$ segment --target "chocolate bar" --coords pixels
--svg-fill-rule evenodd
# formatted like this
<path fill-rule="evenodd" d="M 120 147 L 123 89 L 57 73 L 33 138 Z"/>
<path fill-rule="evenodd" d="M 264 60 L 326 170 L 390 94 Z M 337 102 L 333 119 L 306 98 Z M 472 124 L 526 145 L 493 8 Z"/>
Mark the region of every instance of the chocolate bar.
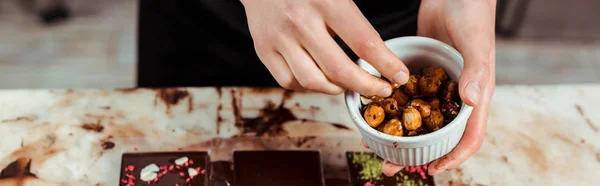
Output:
<path fill-rule="evenodd" d="M 427 174 L 427 165 L 419 166 L 410 166 L 406 167 L 401 171 L 394 175 L 389 177 L 383 174 L 381 167 L 383 160 L 375 154 L 371 152 L 347 152 L 346 155 L 349 170 L 350 182 L 351 186 L 396 186 L 400 185 L 405 186 L 435 186 L 433 178 Z"/>
<path fill-rule="evenodd" d="M 172 186 L 207 186 L 209 182 L 208 175 L 210 160 L 207 152 L 161 152 L 159 153 L 127 153 L 122 156 L 121 173 L 119 183 L 122 186 L 152 185 L 161 186 L 165 185 Z"/>
<path fill-rule="evenodd" d="M 319 152 L 315 151 L 235 151 L 233 157 L 235 186 L 312 186 L 324 186 L 323 171 Z"/>

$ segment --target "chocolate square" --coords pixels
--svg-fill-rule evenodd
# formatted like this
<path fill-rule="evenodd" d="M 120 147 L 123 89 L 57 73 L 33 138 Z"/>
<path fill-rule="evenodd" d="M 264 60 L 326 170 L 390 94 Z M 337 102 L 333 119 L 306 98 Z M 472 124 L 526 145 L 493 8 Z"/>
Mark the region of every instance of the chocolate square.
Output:
<path fill-rule="evenodd" d="M 209 156 L 207 152 L 159 152 L 155 153 L 125 153 L 122 157 L 121 171 L 119 183 L 121 186 L 132 185 L 153 185 L 160 186 L 164 185 L 173 186 L 177 185 L 182 186 L 186 186 L 190 185 L 197 186 L 207 186 L 209 181 L 208 176 L 210 161 Z M 151 164 L 155 164 L 161 169 L 156 173 L 159 175 L 155 180 L 151 180 L 150 182 L 141 180 L 140 175 L 142 169 Z M 189 159 L 186 164 L 178 165 L 174 161 L 182 157 L 186 157 Z M 192 168 L 199 173 L 191 178 L 188 172 L 188 168 Z"/>
<path fill-rule="evenodd" d="M 322 165 L 319 152 L 315 151 L 235 151 L 233 157 L 234 168 L 235 186 L 298 186 L 320 186 L 324 185 L 323 172 Z"/>
<path fill-rule="evenodd" d="M 381 164 L 383 160 L 375 154 L 371 152 L 346 152 L 346 156 L 349 170 L 350 184 L 354 186 L 365 186 L 369 185 L 378 186 L 396 186 L 401 185 L 424 186 L 435 186 L 433 177 L 427 174 L 426 165 L 422 166 L 413 166 L 405 167 L 403 170 L 392 176 L 388 177 L 381 172 Z"/>

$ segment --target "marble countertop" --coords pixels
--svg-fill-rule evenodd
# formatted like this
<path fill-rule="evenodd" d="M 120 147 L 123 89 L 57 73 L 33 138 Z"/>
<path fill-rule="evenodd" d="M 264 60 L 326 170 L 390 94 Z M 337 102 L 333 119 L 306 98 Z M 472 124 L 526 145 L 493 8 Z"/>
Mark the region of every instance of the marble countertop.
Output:
<path fill-rule="evenodd" d="M 210 150 L 212 160 L 230 160 L 233 150 L 287 149 L 291 150 L 306 149 L 320 150 L 327 178 L 347 178 L 344 155 L 345 150 L 368 151 L 360 144 L 360 135 L 349 118 L 342 97 L 299 92 L 290 92 L 278 89 L 234 88 L 181 88 L 176 89 L 68 90 L 0 90 L 0 170 L 19 159 L 31 160 L 31 172 L 37 176 L 24 181 L 22 185 L 87 185 L 100 186 L 117 185 L 121 155 L 125 152 L 181 151 L 190 150 Z M 600 109 L 600 85 L 566 85 L 524 86 L 499 86 L 493 98 L 485 140 L 480 150 L 458 169 L 436 175 L 436 184 L 443 185 L 597 185 L 600 181 L 600 115 L 596 114 Z M 282 124 L 274 124 L 267 126 L 244 126 L 242 122 L 261 116 L 261 109 L 269 106 L 282 109 L 289 115 Z M 20 180 L 0 179 L 0 185 L 10 185 Z"/>

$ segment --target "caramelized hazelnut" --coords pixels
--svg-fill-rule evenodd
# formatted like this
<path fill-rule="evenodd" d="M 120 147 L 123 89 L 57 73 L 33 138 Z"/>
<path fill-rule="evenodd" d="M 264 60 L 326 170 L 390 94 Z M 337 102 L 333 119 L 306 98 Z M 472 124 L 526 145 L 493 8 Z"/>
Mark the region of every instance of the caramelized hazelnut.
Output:
<path fill-rule="evenodd" d="M 423 70 L 423 76 L 428 76 L 438 80 L 442 82 L 447 80 L 448 78 L 447 74 L 446 73 L 442 68 L 438 67 L 428 67 L 424 69 Z"/>
<path fill-rule="evenodd" d="M 434 77 L 428 76 L 423 76 L 419 79 L 419 83 L 418 83 L 420 91 L 423 96 L 429 97 L 433 97 L 437 95 L 440 89 L 442 82 L 442 81 Z"/>
<path fill-rule="evenodd" d="M 411 101 L 410 101 L 407 106 L 410 107 L 412 107 L 418 110 L 420 113 L 422 117 L 427 117 L 430 115 L 431 107 L 428 103 L 420 99 L 415 99 Z"/>
<path fill-rule="evenodd" d="M 440 109 L 441 103 L 439 98 L 432 98 L 427 100 L 428 103 L 431 107 L 431 109 Z"/>
<path fill-rule="evenodd" d="M 395 99 L 391 98 L 386 98 L 382 103 L 385 113 L 389 115 L 390 116 L 399 116 L 401 112 L 400 110 L 401 110 L 397 103 Z"/>
<path fill-rule="evenodd" d="M 409 100 L 410 99 L 408 95 L 407 95 L 402 91 L 399 89 L 397 89 L 393 92 L 392 97 L 394 99 L 395 99 L 398 105 L 403 107 L 403 106 L 407 104 Z"/>
<path fill-rule="evenodd" d="M 368 99 L 372 100 L 372 102 L 376 102 L 377 103 L 381 102 L 386 98 L 377 96 L 372 96 Z"/>
<path fill-rule="evenodd" d="M 419 94 L 419 90 L 418 81 L 420 77 L 421 76 L 414 75 L 410 75 L 409 78 L 408 82 L 402 87 L 404 92 L 408 95 L 413 96 L 415 96 Z"/>
<path fill-rule="evenodd" d="M 415 130 L 420 127 L 421 127 L 422 123 L 422 119 L 420 114 L 418 110 L 414 108 L 410 107 L 404 110 L 402 118 L 402 122 L 407 130 L 411 131 Z"/>
<path fill-rule="evenodd" d="M 383 121 L 385 118 L 385 112 L 383 108 L 377 104 L 373 103 L 372 103 L 368 105 L 367 108 L 364 113 L 364 117 L 368 125 L 372 127 L 376 127 L 380 125 Z"/>
<path fill-rule="evenodd" d="M 427 128 L 431 131 L 435 131 L 443 127 L 444 123 L 444 118 L 440 110 L 438 109 L 432 109 L 431 112 L 430 116 L 423 119 L 423 122 Z"/>
<path fill-rule="evenodd" d="M 383 132 L 387 134 L 398 136 L 402 136 L 403 134 L 403 127 L 401 121 L 397 118 L 393 118 L 386 123 L 383 129 Z"/>
<path fill-rule="evenodd" d="M 455 118 L 457 116 L 460 109 L 460 105 L 456 102 L 452 101 L 446 101 L 442 106 L 441 111 L 445 119 L 451 120 Z"/>
<path fill-rule="evenodd" d="M 446 100 L 458 100 L 459 96 L 458 91 L 458 85 L 456 82 L 452 81 L 448 81 L 442 85 L 440 94 L 440 98 Z"/>

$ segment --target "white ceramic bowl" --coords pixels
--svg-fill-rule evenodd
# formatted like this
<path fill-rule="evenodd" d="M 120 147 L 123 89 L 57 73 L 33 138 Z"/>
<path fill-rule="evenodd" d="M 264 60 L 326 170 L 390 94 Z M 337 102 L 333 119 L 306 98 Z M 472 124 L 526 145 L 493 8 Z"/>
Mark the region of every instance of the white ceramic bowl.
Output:
<path fill-rule="evenodd" d="M 431 133 L 419 136 L 407 137 L 395 136 L 383 133 L 369 126 L 364 119 L 360 110 L 362 106 L 359 93 L 348 91 L 344 93 L 346 105 L 352 120 L 359 130 L 364 140 L 372 151 L 382 158 L 396 164 L 408 166 L 421 165 L 426 164 L 447 154 L 458 144 L 464 132 L 467 120 L 472 111 L 472 107 L 467 105 L 462 102 L 460 111 L 455 119 L 447 125 L 439 130 Z M 392 39 L 385 41 L 388 48 L 405 63 L 412 72 L 420 72 L 424 68 L 433 65 L 441 67 L 446 71 L 448 75 L 452 80 L 457 81 L 463 69 L 463 59 L 460 53 L 450 46 L 442 42 L 429 38 L 412 36 Z M 380 77 L 381 75 L 375 68 L 362 59 L 359 59 L 357 63 L 360 67 L 372 74 Z"/>

